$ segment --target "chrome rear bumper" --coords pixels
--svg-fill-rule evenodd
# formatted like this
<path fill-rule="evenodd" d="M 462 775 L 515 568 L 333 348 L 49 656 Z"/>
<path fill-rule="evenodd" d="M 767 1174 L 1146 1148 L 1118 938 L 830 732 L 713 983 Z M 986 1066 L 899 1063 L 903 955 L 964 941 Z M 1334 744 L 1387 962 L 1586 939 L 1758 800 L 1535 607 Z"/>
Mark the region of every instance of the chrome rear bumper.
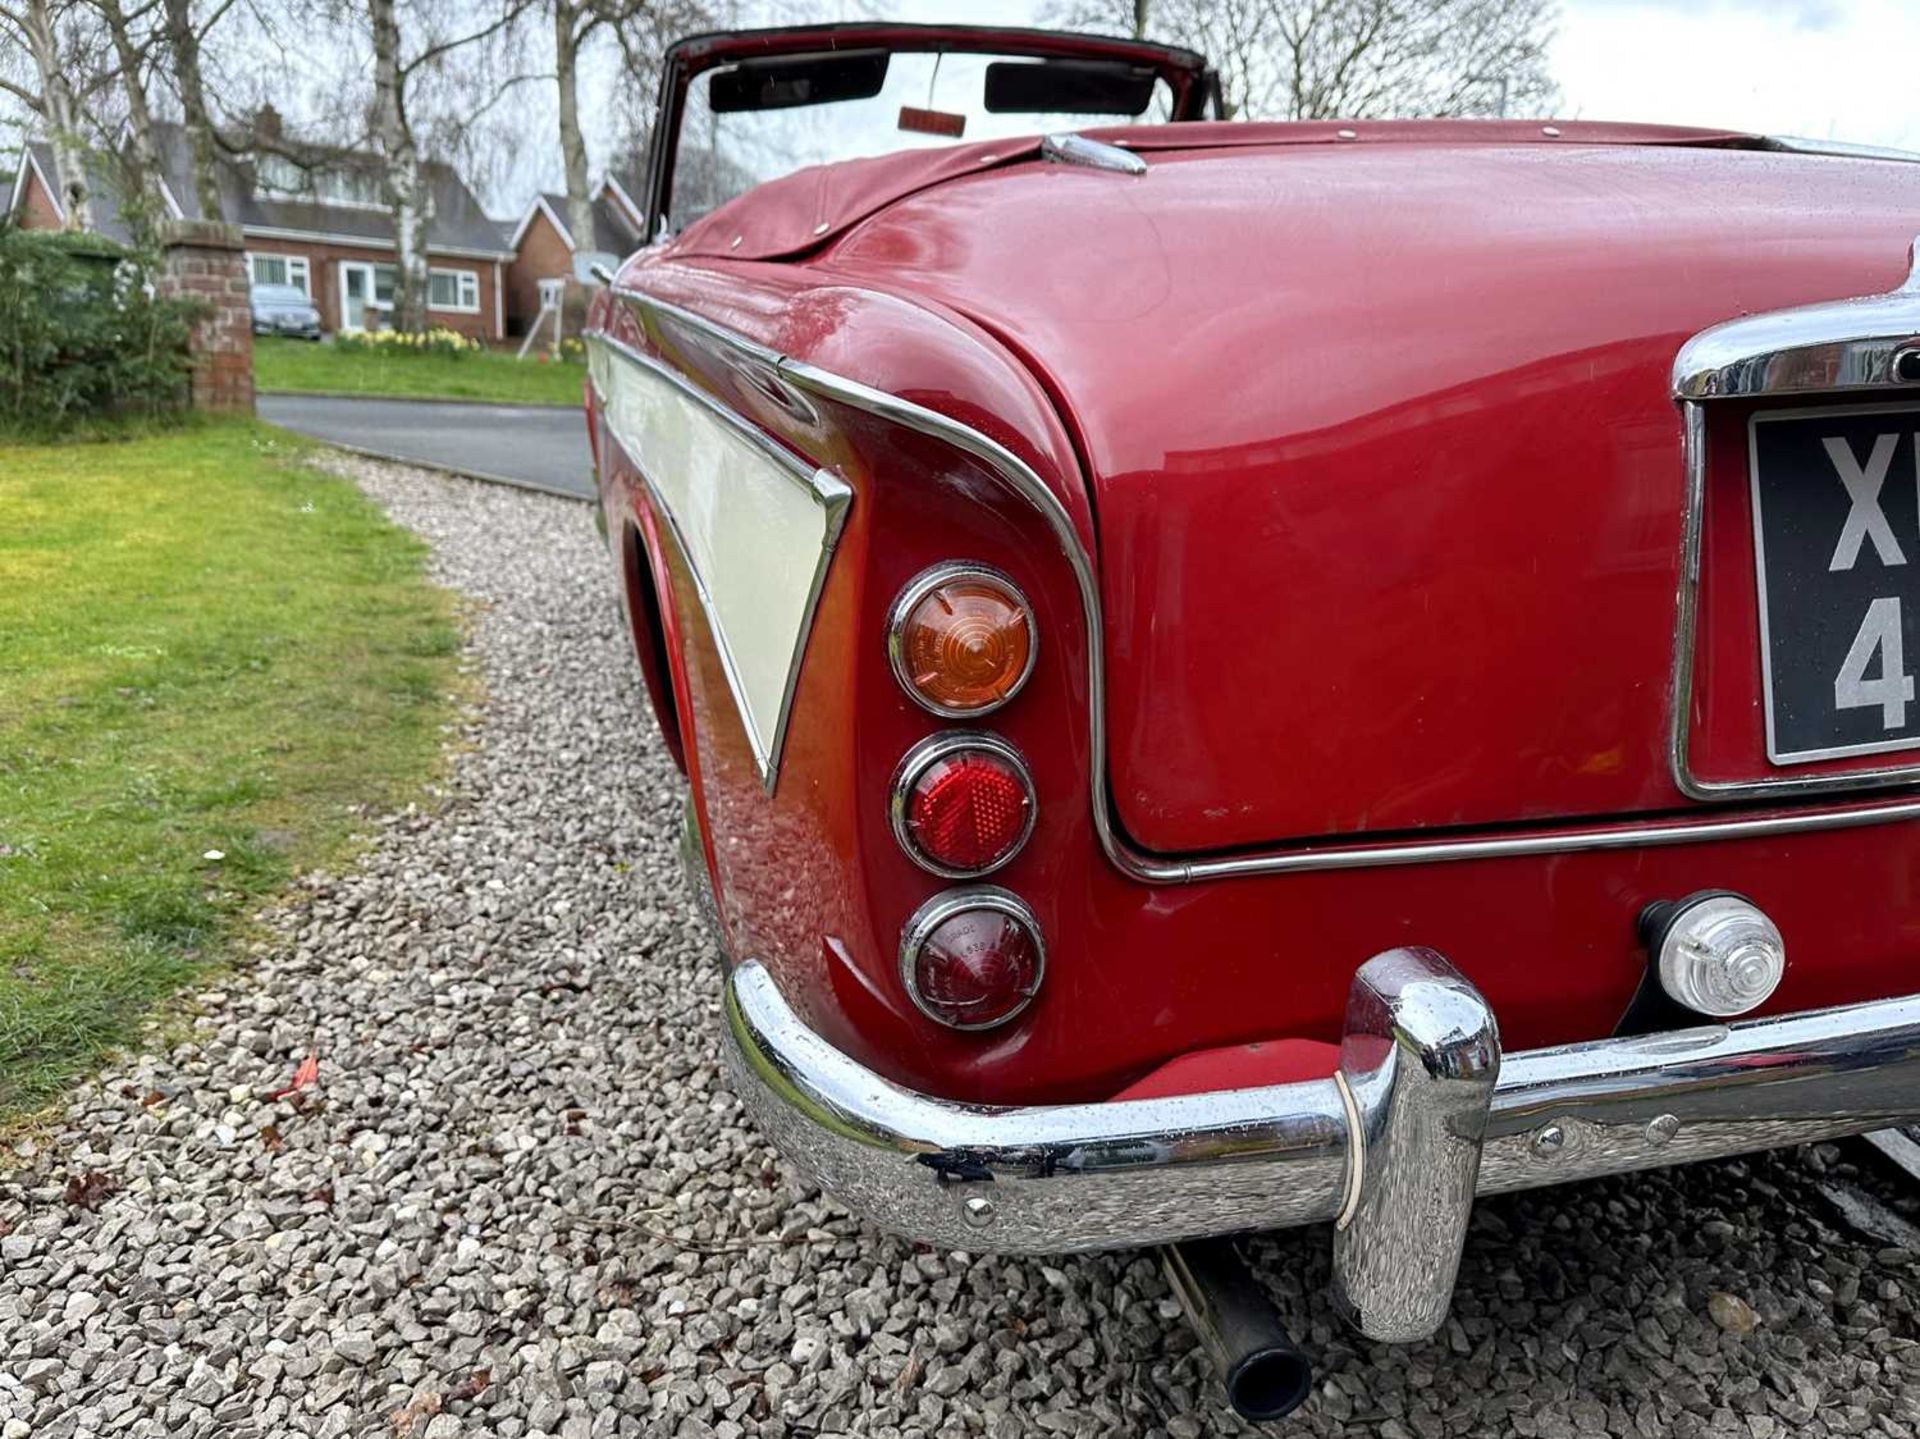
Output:
<path fill-rule="evenodd" d="M 1140 1246 L 1208 1235 L 1334 1221 L 1335 1296 L 1363 1331 L 1379 1339 L 1422 1339 L 1444 1319 L 1474 1197 L 1856 1133 L 1920 1116 L 1920 996 L 1670 1033 L 1502 1055 L 1492 1011 L 1470 983 L 1433 951 L 1402 948 L 1373 958 L 1356 973 L 1338 1073 L 1328 1080 L 1145 1100 L 1042 1107 L 989 1107 L 938 1100 L 891 1083 L 829 1044 L 799 1020 L 760 963 L 741 963 L 728 978 L 726 1009 L 734 1083 L 766 1137 L 835 1197 L 882 1228 L 946 1247 L 983 1251 L 1043 1252 Z"/>

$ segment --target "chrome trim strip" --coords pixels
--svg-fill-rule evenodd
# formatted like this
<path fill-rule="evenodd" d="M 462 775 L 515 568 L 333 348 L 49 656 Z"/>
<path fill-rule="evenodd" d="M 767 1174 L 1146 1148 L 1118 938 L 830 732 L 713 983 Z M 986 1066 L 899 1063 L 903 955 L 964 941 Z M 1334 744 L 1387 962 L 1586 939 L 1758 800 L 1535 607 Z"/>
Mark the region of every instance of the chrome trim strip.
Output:
<path fill-rule="evenodd" d="M 1109 143 L 1092 139 L 1075 132 L 1055 132 L 1042 136 L 1039 156 L 1046 161 L 1102 170 L 1134 177 L 1143 176 L 1148 172 L 1147 162 L 1139 155 Z"/>
<path fill-rule="evenodd" d="M 903 928 L 898 954 L 898 967 L 904 989 L 917 1011 L 930 1021 L 954 1032 L 981 1032 L 1001 1027 L 1029 1008 L 1045 978 L 1046 956 L 1044 937 L 1038 920 L 1029 906 L 1011 891 L 990 884 L 945 890 L 932 896 L 916 909 Z M 1032 985 L 1018 1006 L 985 1023 L 957 1024 L 942 1018 L 927 1006 L 914 976 L 914 959 L 938 926 L 953 915 L 970 909 L 986 909 L 1010 916 L 1027 929 L 1035 947 L 1036 962 Z"/>
<path fill-rule="evenodd" d="M 1677 353 L 1672 372 L 1672 393 L 1681 402 L 1724 398 L 1827 394 L 1915 385 L 1908 357 L 1920 351 L 1920 238 L 1909 250 L 1909 274 L 1900 287 L 1885 294 L 1820 303 L 1744 317 L 1710 327 L 1689 339 Z"/>
<path fill-rule="evenodd" d="M 1113 866 L 1141 883 L 1172 884 L 1260 875 L 1521 857 L 1739 839 L 1900 822 L 1920 818 L 1920 803 L 1877 803 L 1832 810 L 1787 812 L 1731 819 L 1678 820 L 1571 829 L 1551 833 L 1309 845 L 1208 859 L 1168 859 L 1136 852 L 1117 831 L 1107 796 L 1102 609 L 1093 564 L 1063 504 L 1034 470 L 1010 450 L 968 426 L 932 410 L 801 361 L 786 358 L 699 315 L 625 286 L 614 292 L 635 307 L 774 365 L 793 385 L 934 437 L 983 463 L 1041 515 L 1075 578 L 1086 626 L 1090 812 L 1098 843 Z"/>
<path fill-rule="evenodd" d="M 1770 135 L 1763 138 L 1763 148 L 1770 151 L 1807 155 L 1920 163 L 1920 152 L 1869 144 L 1794 136 Z"/>
<path fill-rule="evenodd" d="M 1003 572 L 978 562 L 956 561 L 933 565 L 909 581 L 891 607 L 888 620 L 887 645 L 890 666 L 904 693 L 923 709 L 944 719 L 975 720 L 996 712 L 1016 697 L 1029 679 L 1037 662 L 1039 642 L 1032 606 L 1023 591 Z M 901 630 L 912 609 L 935 587 L 950 580 L 976 577 L 989 580 L 1009 591 L 1028 620 L 1028 655 L 1024 669 L 1006 694 L 991 704 L 967 711 L 936 704 L 916 690 L 906 669 Z"/>
<path fill-rule="evenodd" d="M 1920 354 L 1920 238 L 1910 248 L 1910 274 L 1901 288 L 1886 295 L 1822 304 L 1748 317 L 1710 328 L 1682 345 L 1673 369 L 1673 389 L 1683 415 L 1684 512 L 1668 726 L 1669 770 L 1678 789 L 1698 801 L 1786 799 L 1830 793 L 1886 789 L 1920 782 L 1920 766 L 1909 765 L 1745 781 L 1706 780 L 1694 773 L 1690 750 L 1699 614 L 1699 584 L 1707 463 L 1707 399 L 1819 395 L 1877 388 L 1906 388 L 1920 401 L 1920 392 L 1906 376 L 1905 357 Z M 1913 805 L 1877 807 L 1884 819 L 1901 818 Z M 1831 377 L 1827 385 L 1812 382 L 1819 373 Z M 1807 414 L 1832 412 L 1828 407 L 1806 409 Z M 1818 755 L 1792 761 L 1816 762 Z"/>
<path fill-rule="evenodd" d="M 889 1230 L 959 1250 L 1041 1253 L 1125 1247 L 1333 1220 L 1347 1207 L 1351 1132 L 1338 1084 L 1331 1079 L 1157 1099 L 1029 1107 L 988 1106 L 939 1099 L 898 1086 L 833 1047 L 798 1019 L 763 966 L 750 960 L 732 971 L 725 995 L 728 1059 L 735 1087 L 764 1136 L 844 1203 Z M 1920 1113 L 1920 996 L 1504 1055 L 1485 1121 L 1474 1194 L 1501 1193 L 1853 1134 L 1910 1121 Z M 1426 1145 L 1371 1145 L 1369 1164 L 1418 1165 Z M 1364 1178 L 1369 1192 L 1420 1182 L 1405 1172 Z"/>
<path fill-rule="evenodd" d="M 774 792 L 802 662 L 825 580 L 853 494 L 851 487 L 829 470 L 812 466 L 660 361 L 600 330 L 590 333 L 587 341 L 666 386 L 745 442 L 780 475 L 806 491 L 823 510 L 823 534 L 791 651 L 771 737 L 763 737 L 755 720 L 738 663 L 705 576 L 701 574 L 680 519 L 638 460 L 644 450 L 635 437 L 624 433 L 598 366 L 589 365 L 589 374 L 604 422 L 630 455 L 657 513 L 663 518 L 685 560 L 766 792 Z"/>
<path fill-rule="evenodd" d="M 922 869 L 946 879 L 976 879 L 999 871 L 1017 856 L 1031 836 L 1037 820 L 1037 801 L 1029 766 L 1016 746 L 996 734 L 962 730 L 943 730 L 923 739 L 910 748 L 896 769 L 889 791 L 889 823 L 902 851 Z M 1006 762 L 1019 777 L 1026 790 L 1026 819 L 1018 837 L 1004 854 L 989 865 L 975 870 L 952 869 L 937 862 L 916 844 L 908 827 L 907 807 L 912 787 L 928 766 L 955 753 L 969 751 L 985 751 Z"/>

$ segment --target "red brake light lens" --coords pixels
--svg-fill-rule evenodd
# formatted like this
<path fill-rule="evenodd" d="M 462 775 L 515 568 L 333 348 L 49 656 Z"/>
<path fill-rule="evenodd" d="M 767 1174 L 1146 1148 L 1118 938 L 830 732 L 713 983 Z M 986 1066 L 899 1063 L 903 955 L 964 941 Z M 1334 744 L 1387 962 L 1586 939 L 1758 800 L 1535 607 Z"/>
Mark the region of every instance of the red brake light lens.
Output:
<path fill-rule="evenodd" d="M 952 1029 L 973 1030 L 990 1028 L 1011 1020 L 1031 1002 L 1044 974 L 1044 951 L 1037 922 L 1019 898 L 994 886 L 950 891 L 927 902 L 910 920 L 903 938 L 901 958 L 903 981 L 915 1005 L 930 1018 Z"/>
<path fill-rule="evenodd" d="M 909 584 L 893 607 L 888 646 L 900 684 L 925 708 L 944 717 L 976 717 L 998 708 L 1018 692 L 1032 669 L 1036 651 L 1031 611 L 1023 595 L 1005 576 L 979 566 L 953 564 L 935 567 Z"/>
<path fill-rule="evenodd" d="M 994 736 L 968 734 L 936 735 L 910 751 L 896 778 L 893 794 L 893 820 L 896 836 L 907 853 L 926 869 L 947 877 L 967 877 L 991 872 L 1014 858 L 1034 825 L 1036 806 L 1029 775 L 1016 749 Z"/>

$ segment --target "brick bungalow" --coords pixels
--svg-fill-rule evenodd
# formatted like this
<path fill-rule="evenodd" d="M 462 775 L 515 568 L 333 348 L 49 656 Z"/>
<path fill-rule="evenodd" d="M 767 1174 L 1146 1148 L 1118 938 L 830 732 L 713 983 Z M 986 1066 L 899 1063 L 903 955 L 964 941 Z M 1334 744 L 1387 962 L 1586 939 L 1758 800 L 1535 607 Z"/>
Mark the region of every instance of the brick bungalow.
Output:
<path fill-rule="evenodd" d="M 240 226 L 254 283 L 291 283 L 313 298 L 325 330 L 381 328 L 392 301 L 395 249 L 390 211 L 381 200 L 377 160 L 367 153 L 306 147 L 280 138 L 278 116 L 265 109 L 254 125 L 261 144 L 249 158 L 224 165 L 220 179 L 222 219 Z M 460 176 L 445 164 L 427 163 L 428 197 L 429 321 L 486 342 L 505 338 L 505 276 L 514 253 Z M 25 228 L 58 228 L 65 224 L 64 191 L 52 145 L 35 141 L 24 146 L 6 212 Z M 154 134 L 160 159 L 162 197 L 168 218 L 201 220 L 184 132 L 177 124 L 157 123 Z M 108 166 L 90 180 L 94 229 L 124 243 L 130 232 L 115 200 Z"/>
<path fill-rule="evenodd" d="M 569 308 L 568 333 L 575 329 L 574 315 L 584 293 L 573 279 L 574 254 L 580 248 L 624 258 L 642 245 L 643 217 L 627 188 L 611 175 L 592 193 L 593 234 L 587 246 L 578 245 L 567 220 L 566 196 L 546 192 L 535 197 L 507 240 L 513 253 L 506 279 L 506 314 L 509 333 L 523 336 L 539 315 L 543 304 L 542 286 L 562 285 Z"/>

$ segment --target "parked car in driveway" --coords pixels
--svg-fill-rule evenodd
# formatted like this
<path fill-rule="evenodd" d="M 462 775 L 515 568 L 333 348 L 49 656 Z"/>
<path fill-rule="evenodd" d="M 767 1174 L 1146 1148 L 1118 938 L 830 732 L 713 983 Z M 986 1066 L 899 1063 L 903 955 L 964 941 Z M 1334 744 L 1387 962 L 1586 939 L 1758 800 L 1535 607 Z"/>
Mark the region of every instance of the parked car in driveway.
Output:
<path fill-rule="evenodd" d="M 321 318 L 318 310 L 304 291 L 297 286 L 285 284 L 254 284 L 249 288 L 253 331 L 256 335 L 279 335 L 318 341 L 321 336 Z"/>
<path fill-rule="evenodd" d="M 606 535 L 656 718 L 689 780 L 687 862 L 724 950 L 728 1045 L 737 1088 L 766 1136 L 839 1199 L 885 1228 L 955 1249 L 1041 1251 L 1156 1245 L 1243 1413 L 1272 1418 L 1310 1392 L 1310 1370 L 1222 1235 L 1328 1222 L 1338 1303 L 1370 1337 L 1420 1341 L 1443 1323 L 1475 1196 L 1865 1131 L 1920 1113 L 1920 910 L 1912 902 L 1920 780 L 1920 276 L 1920 167 L 1908 158 L 1723 131 L 1565 121 L 1222 123 L 1207 61 L 1180 48 L 1031 31 L 859 24 L 692 37 L 668 52 L 648 195 L 650 235 L 591 308 L 589 413 Z"/>

